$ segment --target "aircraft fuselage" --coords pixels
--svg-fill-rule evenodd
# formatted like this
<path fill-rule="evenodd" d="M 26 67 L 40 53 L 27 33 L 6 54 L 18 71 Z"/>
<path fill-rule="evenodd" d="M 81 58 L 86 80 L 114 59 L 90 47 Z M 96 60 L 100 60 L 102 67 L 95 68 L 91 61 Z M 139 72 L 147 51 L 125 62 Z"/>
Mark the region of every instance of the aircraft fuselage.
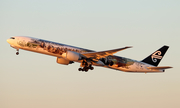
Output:
<path fill-rule="evenodd" d="M 21 49 L 25 50 L 39 53 L 49 55 L 56 57 L 63 58 L 63 54 L 68 52 L 69 51 L 75 52 L 81 54 L 89 52 L 95 52 L 95 51 L 82 48 L 72 46 L 59 43 L 45 40 L 41 39 L 34 38 L 30 37 L 17 36 L 7 40 L 8 43 L 14 48 L 18 50 Z M 99 62 L 94 63 L 91 65 L 100 66 L 117 70 L 119 70 L 127 72 L 162 72 L 165 70 L 161 69 L 148 69 L 148 67 L 155 67 L 151 65 L 146 63 L 130 59 L 123 57 L 112 55 L 106 56 L 108 57 L 103 58 L 103 60 L 108 61 L 112 61 L 113 63 L 113 65 L 106 65 L 104 61 L 103 63 L 105 64 L 103 65 L 98 64 Z M 82 60 L 77 60 L 74 62 L 82 62 Z M 100 61 L 102 60 L 100 59 L 99 59 Z"/>

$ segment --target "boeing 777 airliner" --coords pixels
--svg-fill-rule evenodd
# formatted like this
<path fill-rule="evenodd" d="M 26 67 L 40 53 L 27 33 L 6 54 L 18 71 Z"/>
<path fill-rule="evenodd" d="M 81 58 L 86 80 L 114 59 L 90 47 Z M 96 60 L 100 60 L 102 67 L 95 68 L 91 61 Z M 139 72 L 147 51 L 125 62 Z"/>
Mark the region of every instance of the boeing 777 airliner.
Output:
<path fill-rule="evenodd" d="M 113 69 L 128 72 L 146 72 L 144 73 L 151 72 L 163 72 L 166 70 L 164 69 L 173 68 L 169 66 L 157 67 L 169 47 L 168 46 L 164 46 L 159 49 L 141 61 L 138 61 L 126 58 L 113 55 L 117 52 L 132 47 L 126 47 L 115 49 L 103 51 L 96 51 L 85 49 L 59 43 L 55 42 L 48 41 L 46 40 L 29 37 L 23 36 L 14 36 L 7 40 L 11 47 L 15 48 L 17 50 L 16 54 L 18 55 L 19 53 L 19 49 L 27 50 L 30 51 L 40 53 L 57 57 L 56 62 L 60 64 L 67 65 L 77 62 L 81 63 L 80 66 L 79 71 L 83 71 L 87 72 L 88 70 L 92 70 L 95 68 L 92 66 L 99 66 Z"/>

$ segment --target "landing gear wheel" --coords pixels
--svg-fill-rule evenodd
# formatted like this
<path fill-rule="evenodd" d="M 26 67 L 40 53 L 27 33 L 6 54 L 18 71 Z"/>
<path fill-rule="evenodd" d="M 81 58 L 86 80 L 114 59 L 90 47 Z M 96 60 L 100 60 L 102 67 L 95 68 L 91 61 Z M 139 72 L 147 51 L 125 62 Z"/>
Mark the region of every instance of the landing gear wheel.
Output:
<path fill-rule="evenodd" d="M 90 67 L 91 70 L 95 69 L 93 68 L 95 67 Z"/>
<path fill-rule="evenodd" d="M 16 52 L 16 55 L 19 55 L 19 52 Z"/>
<path fill-rule="evenodd" d="M 82 68 L 77 69 L 80 71 L 82 71 Z"/>
<path fill-rule="evenodd" d="M 83 68 L 82 71 L 85 71 L 85 68 Z"/>
<path fill-rule="evenodd" d="M 85 72 L 88 72 L 88 68 L 87 69 L 86 67 Z"/>
<path fill-rule="evenodd" d="M 91 66 L 93 65 L 89 65 L 88 69 L 93 70 L 95 68 Z"/>

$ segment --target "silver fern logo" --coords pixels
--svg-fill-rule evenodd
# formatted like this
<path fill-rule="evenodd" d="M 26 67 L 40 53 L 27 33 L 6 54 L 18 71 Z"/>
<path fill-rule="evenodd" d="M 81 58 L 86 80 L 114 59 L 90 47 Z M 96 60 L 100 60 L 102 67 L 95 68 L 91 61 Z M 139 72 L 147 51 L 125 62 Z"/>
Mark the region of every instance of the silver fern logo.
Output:
<path fill-rule="evenodd" d="M 151 57 L 153 62 L 156 63 L 157 61 L 157 59 L 162 59 L 161 52 L 162 51 L 155 51 L 157 52 L 153 53 Z"/>

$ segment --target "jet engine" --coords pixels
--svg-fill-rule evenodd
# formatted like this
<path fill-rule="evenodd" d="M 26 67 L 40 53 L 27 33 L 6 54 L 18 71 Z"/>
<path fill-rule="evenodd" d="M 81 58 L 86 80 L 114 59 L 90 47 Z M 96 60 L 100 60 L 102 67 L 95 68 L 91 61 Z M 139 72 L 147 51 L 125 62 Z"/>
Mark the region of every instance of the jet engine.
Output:
<path fill-rule="evenodd" d="M 68 60 L 71 61 L 77 61 L 81 59 L 81 55 L 79 53 L 72 51 L 67 51 L 67 52 L 62 54 L 62 56 L 63 58 Z"/>
<path fill-rule="evenodd" d="M 74 63 L 73 61 L 70 61 L 63 58 L 57 57 L 57 58 L 56 62 L 60 64 L 66 65 Z"/>

